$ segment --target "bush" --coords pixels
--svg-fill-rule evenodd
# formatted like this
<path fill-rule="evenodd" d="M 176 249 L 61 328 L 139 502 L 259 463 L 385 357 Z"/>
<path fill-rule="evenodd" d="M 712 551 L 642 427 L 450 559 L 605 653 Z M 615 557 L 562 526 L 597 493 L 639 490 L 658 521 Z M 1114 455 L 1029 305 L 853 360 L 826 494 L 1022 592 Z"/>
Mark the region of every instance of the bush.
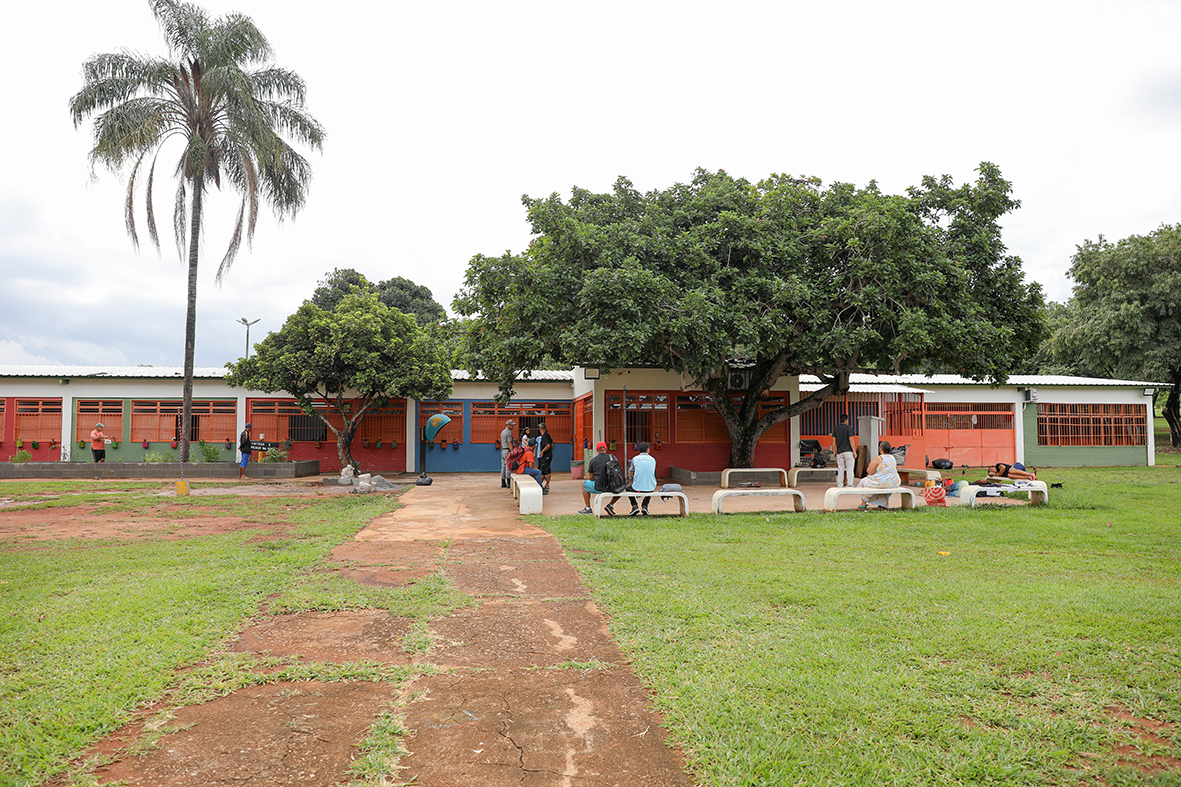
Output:
<path fill-rule="evenodd" d="M 148 463 L 169 463 L 177 461 L 176 456 L 173 452 L 169 451 L 170 452 L 151 452 L 145 455 L 144 461 Z"/>
<path fill-rule="evenodd" d="M 31 457 L 31 453 L 28 450 L 20 450 L 10 458 L 10 461 L 16 463 L 22 463 L 30 461 Z"/>
<path fill-rule="evenodd" d="M 273 448 L 266 451 L 260 461 L 265 462 L 284 462 L 288 461 L 288 452 L 280 448 Z"/>
<path fill-rule="evenodd" d="M 220 460 L 220 448 L 204 440 L 202 440 L 197 443 L 199 449 L 200 461 L 209 462 L 216 462 Z"/>

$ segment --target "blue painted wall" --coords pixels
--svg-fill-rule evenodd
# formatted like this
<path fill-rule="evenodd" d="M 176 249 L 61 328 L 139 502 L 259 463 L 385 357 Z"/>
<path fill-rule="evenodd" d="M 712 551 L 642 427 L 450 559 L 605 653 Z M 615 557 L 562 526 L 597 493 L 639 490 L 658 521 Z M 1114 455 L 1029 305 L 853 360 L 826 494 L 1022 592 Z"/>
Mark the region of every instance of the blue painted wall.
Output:
<path fill-rule="evenodd" d="M 463 443 L 456 447 L 450 443 L 445 449 L 436 444 L 426 450 L 426 472 L 500 472 L 500 448 L 487 443 L 471 444 L 471 405 L 473 401 L 485 403 L 489 400 L 458 399 L 450 401 L 462 401 L 464 408 L 464 426 Z M 569 473 L 573 453 L 573 444 L 555 442 L 553 449 L 552 473 Z M 423 468 L 419 465 L 420 449 L 416 442 L 414 457 L 414 472 L 421 472 Z M 563 400 L 528 400 L 543 402 L 551 401 L 558 402 Z"/>

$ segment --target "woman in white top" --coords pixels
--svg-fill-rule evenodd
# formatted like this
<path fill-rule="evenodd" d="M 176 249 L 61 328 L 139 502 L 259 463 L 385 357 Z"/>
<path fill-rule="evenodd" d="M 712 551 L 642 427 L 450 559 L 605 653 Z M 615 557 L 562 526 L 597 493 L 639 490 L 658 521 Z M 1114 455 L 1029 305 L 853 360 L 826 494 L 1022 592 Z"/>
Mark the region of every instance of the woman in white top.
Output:
<path fill-rule="evenodd" d="M 897 487 L 901 485 L 901 481 L 897 471 L 897 464 L 896 459 L 891 452 L 891 445 L 883 440 L 879 445 L 879 454 L 871 460 L 866 470 L 867 475 L 861 479 L 859 486 L 873 488 L 886 488 Z M 862 495 L 863 503 L 859 508 L 863 510 L 873 507 L 880 509 L 887 509 L 889 494 L 878 494 L 876 495 Z"/>

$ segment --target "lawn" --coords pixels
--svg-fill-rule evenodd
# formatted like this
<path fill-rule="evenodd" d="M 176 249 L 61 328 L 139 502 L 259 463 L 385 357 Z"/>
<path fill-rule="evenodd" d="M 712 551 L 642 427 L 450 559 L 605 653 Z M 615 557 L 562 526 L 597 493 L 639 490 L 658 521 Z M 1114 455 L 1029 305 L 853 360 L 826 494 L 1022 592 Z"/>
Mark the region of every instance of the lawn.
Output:
<path fill-rule="evenodd" d="M 912 512 L 703 516 L 641 519 L 537 518 L 560 539 L 611 622 L 611 629 L 664 713 L 673 739 L 685 749 L 695 776 L 705 785 L 854 784 L 995 784 L 1068 785 L 1181 784 L 1181 478 L 1178 467 L 1040 470 L 1043 479 L 1064 484 L 1047 507 L 926 508 Z"/>
<path fill-rule="evenodd" d="M 265 608 L 271 614 L 296 611 L 383 608 L 424 621 L 462 602 L 438 575 L 404 588 L 369 588 L 342 577 L 325 561 L 329 553 L 372 519 L 396 506 L 394 498 L 341 496 L 325 499 L 209 496 L 170 499 L 169 520 L 197 514 L 223 516 L 282 526 L 274 537 L 258 540 L 259 529 L 191 538 L 0 543 L 0 786 L 39 784 L 99 738 L 117 729 L 136 708 L 165 696 L 206 697 L 243 685 L 295 675 L 302 679 L 407 679 L 408 674 L 387 674 L 373 665 L 287 665 L 285 671 L 218 653 L 229 637 Z M 159 484 L 68 482 L 0 484 L 0 496 L 37 509 L 82 503 L 103 505 L 103 511 L 153 516 L 160 503 Z M 69 516 L 68 510 L 46 511 L 46 516 Z"/>

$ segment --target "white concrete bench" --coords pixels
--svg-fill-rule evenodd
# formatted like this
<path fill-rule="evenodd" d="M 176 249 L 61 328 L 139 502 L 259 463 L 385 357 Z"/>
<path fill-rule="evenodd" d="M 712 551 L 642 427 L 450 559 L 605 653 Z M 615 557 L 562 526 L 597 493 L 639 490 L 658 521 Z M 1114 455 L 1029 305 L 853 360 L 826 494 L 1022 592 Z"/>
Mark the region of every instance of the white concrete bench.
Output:
<path fill-rule="evenodd" d="M 909 510 L 914 508 L 916 500 L 915 492 L 912 488 L 904 487 L 881 488 L 873 487 L 832 487 L 825 491 L 824 508 L 825 512 L 837 510 L 837 502 L 839 497 L 846 495 L 885 495 L 900 494 L 901 508 Z"/>
<path fill-rule="evenodd" d="M 991 477 L 987 480 L 1015 487 L 1011 489 L 996 490 L 997 488 L 972 485 L 965 486 L 959 491 L 960 505 L 976 506 L 979 496 L 987 496 L 985 493 L 991 491 L 1018 492 L 1028 492 L 1031 505 L 1037 505 L 1048 504 L 1048 487 L 1045 481 L 1032 481 L 1024 482 L 1019 486 L 1015 485 L 1013 479 Z"/>
<path fill-rule="evenodd" d="M 741 488 L 743 489 L 722 489 L 715 492 L 712 499 L 712 510 L 714 514 L 723 514 L 722 501 L 727 497 L 756 496 L 791 496 L 795 512 L 802 512 L 806 510 L 806 505 L 803 493 L 799 489 L 783 488 L 755 489 Z"/>
<path fill-rule="evenodd" d="M 682 492 L 637 492 L 625 491 L 617 494 L 609 492 L 601 492 L 594 495 L 592 505 L 594 516 L 603 517 L 604 499 L 617 498 L 634 500 L 638 506 L 640 500 L 646 497 L 659 498 L 676 498 L 679 503 L 679 515 L 683 517 L 688 515 L 688 499 L 686 494 Z"/>
<path fill-rule="evenodd" d="M 897 470 L 904 483 L 908 482 L 910 476 L 920 476 L 923 480 L 940 481 L 942 477 L 940 471 L 931 469 L 921 468 L 912 468 L 898 467 Z"/>
<path fill-rule="evenodd" d="M 837 478 L 838 468 L 822 468 L 800 467 L 792 467 L 788 473 L 788 485 L 792 487 L 797 487 L 802 475 L 805 481 L 813 480 L 827 482 L 835 482 Z"/>
<path fill-rule="evenodd" d="M 520 514 L 529 514 L 542 513 L 543 503 L 543 492 L 542 488 L 533 477 L 525 474 L 511 474 L 510 479 L 510 486 L 514 499 L 518 499 Z"/>
<path fill-rule="evenodd" d="M 788 481 L 788 472 L 782 468 L 773 467 L 771 468 L 727 468 L 722 471 L 720 484 L 723 489 L 731 488 L 730 483 L 730 479 L 733 474 L 751 473 L 770 474 L 778 474 L 781 486 L 785 487 L 789 486 Z"/>

